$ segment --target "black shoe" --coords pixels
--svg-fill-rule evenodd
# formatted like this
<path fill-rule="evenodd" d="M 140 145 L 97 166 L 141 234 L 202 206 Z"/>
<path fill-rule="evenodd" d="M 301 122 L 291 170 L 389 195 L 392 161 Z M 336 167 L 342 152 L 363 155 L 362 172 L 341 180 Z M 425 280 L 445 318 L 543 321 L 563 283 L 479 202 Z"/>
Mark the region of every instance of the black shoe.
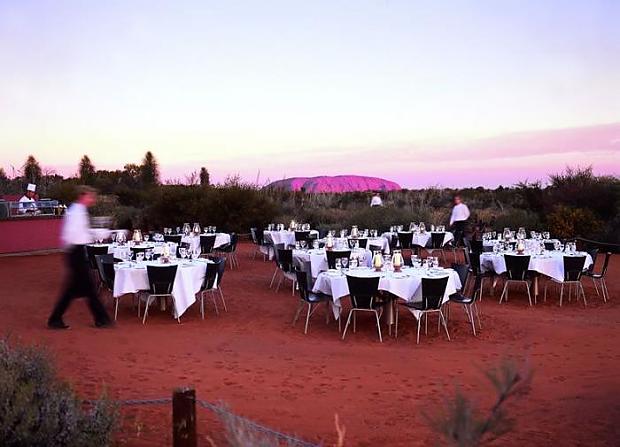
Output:
<path fill-rule="evenodd" d="M 70 326 L 66 324 L 61 320 L 62 321 L 48 321 L 47 325 L 49 329 L 60 330 L 68 329 Z"/>
<path fill-rule="evenodd" d="M 98 328 L 106 329 L 113 328 L 114 326 L 114 322 L 110 321 L 105 321 L 103 322 L 95 322 L 95 326 Z"/>

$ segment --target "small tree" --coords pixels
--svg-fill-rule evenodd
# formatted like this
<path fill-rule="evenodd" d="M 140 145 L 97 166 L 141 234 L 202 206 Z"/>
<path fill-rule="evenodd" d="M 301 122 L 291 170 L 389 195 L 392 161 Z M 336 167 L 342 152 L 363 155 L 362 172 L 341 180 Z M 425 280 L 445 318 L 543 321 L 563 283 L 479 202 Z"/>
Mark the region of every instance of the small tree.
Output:
<path fill-rule="evenodd" d="M 208 171 L 205 167 L 201 167 L 200 172 L 200 185 L 205 186 L 209 186 L 210 184 L 210 175 Z"/>
<path fill-rule="evenodd" d="M 95 174 L 96 170 L 90 159 L 87 155 L 84 155 L 80 161 L 78 169 L 78 174 L 81 182 L 85 184 L 91 184 L 94 182 Z"/>
<path fill-rule="evenodd" d="M 42 176 L 42 170 L 40 165 L 33 155 L 29 155 L 27 159 L 22 168 L 23 177 L 25 182 L 37 184 L 40 180 Z"/>
<path fill-rule="evenodd" d="M 149 186 L 156 185 L 160 183 L 160 178 L 158 162 L 156 161 L 155 157 L 151 151 L 147 151 L 145 155 L 140 168 L 141 178 L 142 184 L 145 186 Z"/>

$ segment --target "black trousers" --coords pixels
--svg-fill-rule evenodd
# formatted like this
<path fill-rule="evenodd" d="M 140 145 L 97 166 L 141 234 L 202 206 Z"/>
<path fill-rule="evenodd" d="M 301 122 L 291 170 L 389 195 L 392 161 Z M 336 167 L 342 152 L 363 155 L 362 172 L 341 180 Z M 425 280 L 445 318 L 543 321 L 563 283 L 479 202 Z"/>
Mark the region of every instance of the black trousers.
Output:
<path fill-rule="evenodd" d="M 453 224 L 454 235 L 455 241 L 455 246 L 464 246 L 464 238 L 465 230 L 467 223 L 466 219 L 463 221 L 455 221 Z"/>
<path fill-rule="evenodd" d="M 62 292 L 57 302 L 49 319 L 49 322 L 61 322 L 64 314 L 74 298 L 86 297 L 88 301 L 88 305 L 96 323 L 104 324 L 110 322 L 110 318 L 107 313 L 103 305 L 99 300 L 89 272 L 89 266 L 86 258 L 85 247 L 82 245 L 76 245 L 71 247 L 70 251 L 66 253 L 65 259 L 68 269 L 68 275 Z"/>

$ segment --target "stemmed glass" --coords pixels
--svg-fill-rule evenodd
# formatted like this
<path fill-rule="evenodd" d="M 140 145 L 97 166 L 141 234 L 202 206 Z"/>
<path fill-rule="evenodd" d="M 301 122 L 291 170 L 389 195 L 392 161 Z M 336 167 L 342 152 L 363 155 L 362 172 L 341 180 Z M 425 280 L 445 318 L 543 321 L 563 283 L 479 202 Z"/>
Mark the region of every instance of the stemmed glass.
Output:
<path fill-rule="evenodd" d="M 302 250 L 305 250 L 307 246 L 307 241 L 305 240 L 301 240 L 300 242 L 300 246 Z"/>
<path fill-rule="evenodd" d="M 192 259 L 193 260 L 195 260 L 199 258 L 201 253 L 201 248 L 199 245 L 195 247 L 194 248 L 191 253 Z"/>
<path fill-rule="evenodd" d="M 147 261 L 147 262 L 151 260 L 153 253 L 153 251 L 149 249 L 147 250 L 145 250 L 144 254 Z"/>
<path fill-rule="evenodd" d="M 143 235 L 144 242 L 148 242 L 150 237 L 148 233 L 147 233 Z"/>
<path fill-rule="evenodd" d="M 187 255 L 187 249 L 184 247 L 180 247 L 178 251 L 179 251 L 179 255 L 181 256 L 182 260 L 185 260 Z"/>
<path fill-rule="evenodd" d="M 145 256 L 145 252 L 139 252 L 137 253 L 136 254 L 136 260 L 138 264 L 142 263 L 142 260 L 143 262 Z"/>
<path fill-rule="evenodd" d="M 335 269 L 339 271 L 340 271 L 342 267 L 341 263 L 341 259 L 340 258 L 336 258 L 335 263 Z"/>
<path fill-rule="evenodd" d="M 344 256 L 341 260 L 342 269 L 347 270 L 348 268 L 349 262 L 349 258 L 345 257 Z"/>

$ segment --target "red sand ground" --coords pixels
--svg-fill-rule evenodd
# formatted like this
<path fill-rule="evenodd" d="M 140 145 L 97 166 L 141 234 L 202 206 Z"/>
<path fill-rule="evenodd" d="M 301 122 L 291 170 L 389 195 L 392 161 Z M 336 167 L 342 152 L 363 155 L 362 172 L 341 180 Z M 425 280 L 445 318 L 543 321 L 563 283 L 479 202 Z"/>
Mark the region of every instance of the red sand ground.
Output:
<path fill-rule="evenodd" d="M 45 321 L 59 291 L 63 270 L 61 255 L 0 258 L 1 309 L 0 330 L 19 339 L 48 346 L 55 357 L 61 376 L 69 380 L 84 397 L 96 397 L 104 384 L 114 398 L 125 399 L 169 396 L 174 386 L 194 384 L 199 398 L 225 401 L 234 411 L 264 424 L 310 440 L 329 444 L 335 442 L 334 412 L 347 427 L 347 445 L 426 445 L 436 439 L 421 412 L 431 413 L 453 394 L 457 385 L 475 397 L 482 408 L 489 407 L 494 392 L 479 370 L 493 366 L 506 354 L 528 357 L 534 369 L 532 393 L 509 404 L 508 409 L 516 418 L 516 429 L 495 445 L 617 445 L 620 434 L 620 348 L 617 340 L 620 318 L 619 276 L 620 257 L 613 258 L 609 276 L 611 302 L 604 305 L 587 280 L 585 289 L 590 300 L 587 309 L 574 301 L 559 309 L 556 298 L 529 309 L 523 295 L 511 294 L 510 303 L 500 305 L 487 294 L 483 302 L 483 331 L 474 339 L 461 311 L 454 311 L 450 323 L 451 343 L 431 329 L 416 347 L 413 318 L 404 319 L 398 340 L 389 337 L 380 345 L 370 319 L 360 318 L 358 332 L 341 341 L 333 321 L 328 327 L 320 313 L 312 322 L 308 336 L 304 336 L 301 324 L 294 328 L 289 324 L 297 303 L 287 288 L 276 294 L 267 287 L 273 264 L 247 258 L 251 246 L 241 245 L 241 270 L 228 271 L 222 283 L 230 312 L 216 317 L 211 310 L 203 322 L 196 307 L 190 309 L 178 324 L 166 314 L 154 312 L 144 327 L 136 317 L 129 297 L 121 306 L 117 327 L 111 331 L 94 329 L 84 301 L 76 301 L 65 318 L 72 329 L 58 332 L 45 329 Z M 125 417 L 121 445 L 170 445 L 170 407 L 145 406 L 122 411 Z M 201 446 L 214 426 L 204 410 L 198 410 Z"/>

